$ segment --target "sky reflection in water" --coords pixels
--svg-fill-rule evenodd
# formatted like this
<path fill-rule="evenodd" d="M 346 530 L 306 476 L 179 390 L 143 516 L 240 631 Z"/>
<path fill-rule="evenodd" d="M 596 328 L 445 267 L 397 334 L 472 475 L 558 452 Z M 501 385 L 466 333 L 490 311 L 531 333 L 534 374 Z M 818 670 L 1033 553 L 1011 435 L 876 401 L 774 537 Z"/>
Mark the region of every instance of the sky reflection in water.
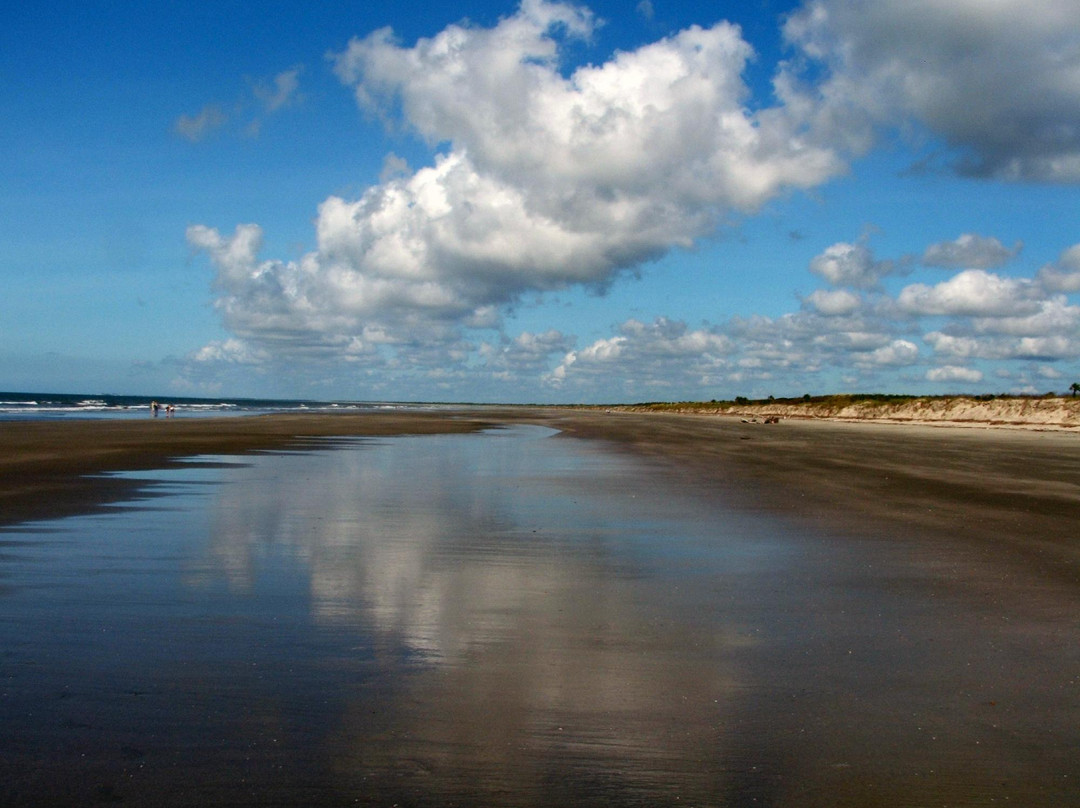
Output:
<path fill-rule="evenodd" d="M 730 696 L 739 687 L 730 652 L 753 641 L 754 628 L 724 606 L 745 578 L 773 563 L 784 547 L 760 524 L 747 542 L 748 520 L 719 521 L 653 485 L 625 461 L 548 438 L 548 430 L 518 429 L 478 437 L 449 436 L 363 444 L 356 450 L 275 458 L 272 471 L 259 463 L 234 471 L 212 504 L 208 551 L 187 571 L 189 585 L 252 594 L 268 574 L 281 578 L 302 569 L 311 589 L 292 604 L 325 635 L 349 644 L 369 682 L 346 695 L 330 756 L 344 772 L 363 772 L 379 791 L 406 783 L 432 798 L 470 795 L 541 802 L 557 793 L 574 800 L 670 793 L 673 787 L 704 795 L 716 790 L 713 755 Z"/>
<path fill-rule="evenodd" d="M 716 789 L 712 760 L 730 696 L 740 686 L 730 651 L 753 641 L 754 629 L 707 601 L 728 601 L 743 579 L 785 548 L 765 534 L 745 543 L 746 520 L 725 524 L 658 489 L 623 460 L 550 437 L 550 429 L 518 428 L 479 435 L 357 441 L 349 448 L 248 458 L 227 468 L 192 467 L 153 474 L 158 497 L 106 514 L 43 524 L 31 543 L 9 531 L 3 625 L 8 686 L 4 709 L 24 763 L 38 756 L 60 776 L 109 794 L 145 795 L 151 789 L 212 802 L 271 794 L 330 800 L 346 795 L 436 803 L 469 797 L 515 805 L 555 798 L 597 800 Z M 34 794 L 16 757 L 7 758 L 12 802 Z"/>

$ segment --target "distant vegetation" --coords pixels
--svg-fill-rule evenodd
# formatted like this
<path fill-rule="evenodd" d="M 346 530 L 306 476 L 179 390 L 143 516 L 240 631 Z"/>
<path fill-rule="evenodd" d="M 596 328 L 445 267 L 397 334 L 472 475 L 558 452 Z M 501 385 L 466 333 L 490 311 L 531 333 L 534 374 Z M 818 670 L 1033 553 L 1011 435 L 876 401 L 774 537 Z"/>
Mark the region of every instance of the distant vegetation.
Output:
<path fill-rule="evenodd" d="M 814 396 L 808 394 L 798 397 L 772 397 L 752 399 L 739 395 L 732 400 L 665 402 L 643 402 L 627 406 L 658 411 L 721 410 L 750 406 L 782 405 L 787 406 L 805 406 L 809 408 L 840 408 L 856 404 L 871 405 L 892 405 L 918 401 L 945 401 L 963 399 L 979 401 L 1040 399 L 1058 397 L 1057 393 L 1050 392 L 1039 395 L 1005 394 L 943 395 L 914 395 L 875 393 L 857 393 Z M 1075 384 L 1068 388 L 1074 397 L 1080 387 Z"/>

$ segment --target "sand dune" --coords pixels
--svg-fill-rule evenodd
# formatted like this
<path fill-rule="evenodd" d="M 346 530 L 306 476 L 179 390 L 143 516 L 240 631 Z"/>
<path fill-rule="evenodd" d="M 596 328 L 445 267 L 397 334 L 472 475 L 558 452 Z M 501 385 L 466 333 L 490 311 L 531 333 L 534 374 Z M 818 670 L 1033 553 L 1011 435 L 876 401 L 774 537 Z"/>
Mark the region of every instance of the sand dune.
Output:
<path fill-rule="evenodd" d="M 1051 397 L 1045 398 L 998 398 L 988 399 L 957 396 L 890 400 L 860 399 L 856 397 L 831 397 L 826 400 L 796 403 L 780 402 L 725 405 L 663 405 L 662 409 L 669 412 L 724 415 L 745 418 L 823 419 L 849 421 L 873 421 L 885 423 L 913 423 L 963 426 L 1050 429 L 1080 429 L 1080 398 Z M 637 411 L 662 408 L 658 406 L 625 408 Z"/>

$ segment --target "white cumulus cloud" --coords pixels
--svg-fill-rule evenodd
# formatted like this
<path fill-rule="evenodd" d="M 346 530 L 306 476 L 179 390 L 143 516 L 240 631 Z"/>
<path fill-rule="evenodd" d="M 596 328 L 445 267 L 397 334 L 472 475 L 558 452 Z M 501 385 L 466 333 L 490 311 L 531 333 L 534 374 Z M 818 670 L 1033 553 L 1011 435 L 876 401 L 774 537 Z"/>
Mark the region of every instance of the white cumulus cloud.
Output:
<path fill-rule="evenodd" d="M 907 312 L 918 315 L 959 315 L 993 317 L 1019 316 L 1033 313 L 1039 309 L 1039 301 L 1032 299 L 1035 291 L 1031 280 L 1006 278 L 981 270 L 966 270 L 937 285 L 913 284 L 903 289 L 898 297 L 898 305 Z"/>
<path fill-rule="evenodd" d="M 913 364 L 919 359 L 919 347 L 909 340 L 893 340 L 889 345 L 874 350 L 869 356 L 869 360 L 872 364 L 882 366 L 905 366 Z"/>
<path fill-rule="evenodd" d="M 804 302 L 811 306 L 820 313 L 827 316 L 851 315 L 861 306 L 861 298 L 856 294 L 844 289 L 836 290 L 817 290 L 806 297 Z"/>
<path fill-rule="evenodd" d="M 810 261 L 810 270 L 835 286 L 845 286 L 863 289 L 871 289 L 879 286 L 882 278 L 891 273 L 895 267 L 894 261 L 877 261 L 870 249 L 863 243 L 839 242 L 830 246 Z"/>
<path fill-rule="evenodd" d="M 726 357 L 734 348 L 731 338 L 712 329 L 689 329 L 685 323 L 661 317 L 650 323 L 629 320 L 620 325 L 616 335 L 598 340 L 579 350 L 569 351 L 546 380 L 554 386 L 561 386 L 571 377 L 579 387 L 612 393 L 643 393 L 649 390 L 683 386 L 705 386 L 719 381 L 719 375 L 728 364 Z"/>
<path fill-rule="evenodd" d="M 982 381 L 983 373 L 976 369 L 959 366 L 948 365 L 929 369 L 926 374 L 926 380 L 934 382 L 953 382 L 976 383 Z"/>
<path fill-rule="evenodd" d="M 336 72 L 366 109 L 400 121 L 440 148 L 432 163 L 409 174 L 398 161 L 398 172 L 354 199 L 330 197 L 318 208 L 315 249 L 295 261 L 259 258 L 260 229 L 243 225 L 230 236 L 200 225 L 189 229 L 189 242 L 209 255 L 217 270 L 218 306 L 230 331 L 279 355 L 369 341 L 364 332 L 381 333 L 384 345 L 460 341 L 463 328 L 497 325 L 497 314 L 529 294 L 580 285 L 602 289 L 623 272 L 708 234 L 732 211 L 752 211 L 784 191 L 816 186 L 844 169 L 838 153 L 816 141 L 782 108 L 752 109 L 742 74 L 753 52 L 733 24 L 695 27 L 564 75 L 558 57 L 566 39 L 590 37 L 595 21 L 586 9 L 565 3 L 525 0 L 518 11 L 489 28 L 460 24 L 408 46 L 398 42 L 388 28 L 354 40 L 333 60 Z M 275 99 L 294 93 L 293 73 L 280 74 Z"/>
<path fill-rule="evenodd" d="M 1037 302 L 1038 308 L 1031 313 L 1014 316 L 978 318 L 973 319 L 973 327 L 977 333 L 1035 337 L 1080 333 L 1080 306 L 1070 305 L 1063 295 Z"/>

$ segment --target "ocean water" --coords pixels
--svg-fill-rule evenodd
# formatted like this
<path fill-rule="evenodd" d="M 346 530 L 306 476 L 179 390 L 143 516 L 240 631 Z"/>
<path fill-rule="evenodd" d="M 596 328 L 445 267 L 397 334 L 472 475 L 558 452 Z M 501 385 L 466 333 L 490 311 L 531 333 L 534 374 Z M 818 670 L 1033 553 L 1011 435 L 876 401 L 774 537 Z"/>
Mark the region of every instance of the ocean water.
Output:
<path fill-rule="evenodd" d="M 176 416 L 191 417 L 262 414 L 280 412 L 357 412 L 406 409 L 413 410 L 439 409 L 441 405 L 389 402 L 362 402 L 340 401 L 336 402 L 283 399 L 209 398 L 174 397 L 170 398 L 140 396 L 0 392 L 0 420 L 29 420 L 85 418 L 142 418 L 152 416 L 151 405 L 154 400 L 162 406 L 158 417 L 166 417 L 165 407 L 172 404 Z"/>
<path fill-rule="evenodd" d="M 1020 605 L 965 594 L 908 565 L 903 553 L 874 541 L 808 533 L 793 522 L 760 513 L 734 511 L 639 462 L 533 426 L 477 434 L 358 440 L 323 451 L 197 458 L 178 469 L 141 475 L 144 496 L 108 512 L 0 530 L 0 804 L 506 806 L 751 806 L 1080 805 L 1075 609 L 1032 617 Z"/>

